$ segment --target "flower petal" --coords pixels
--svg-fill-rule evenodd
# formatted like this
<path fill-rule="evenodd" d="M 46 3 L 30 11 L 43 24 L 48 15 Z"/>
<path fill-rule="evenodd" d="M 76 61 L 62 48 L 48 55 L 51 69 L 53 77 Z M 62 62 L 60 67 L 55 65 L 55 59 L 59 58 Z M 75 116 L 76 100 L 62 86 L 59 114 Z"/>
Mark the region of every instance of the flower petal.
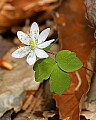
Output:
<path fill-rule="evenodd" d="M 48 36 L 50 31 L 50 28 L 46 28 L 48 29 L 43 30 L 38 37 L 38 44 L 44 42 Z"/>
<path fill-rule="evenodd" d="M 45 48 L 50 45 L 54 40 L 55 42 L 55 39 L 53 39 L 42 43 L 38 45 L 38 48 Z"/>
<path fill-rule="evenodd" d="M 18 49 L 14 52 L 12 53 L 12 57 L 18 58 L 22 58 L 26 56 L 31 50 L 32 49 L 28 46 L 23 46 L 25 47 L 22 47 Z"/>
<path fill-rule="evenodd" d="M 34 64 L 36 60 L 36 56 L 34 52 L 32 52 L 28 55 L 27 59 L 27 63 L 30 65 L 33 65 Z"/>
<path fill-rule="evenodd" d="M 18 30 L 17 35 L 20 41 L 26 45 L 29 45 L 30 40 L 31 42 L 31 37 L 24 33 L 25 32 L 19 31 Z"/>
<path fill-rule="evenodd" d="M 48 56 L 48 54 L 43 50 L 36 48 L 34 49 L 36 50 L 34 50 L 37 57 L 42 58 L 47 58 Z"/>
<path fill-rule="evenodd" d="M 36 38 L 36 40 L 39 34 L 39 28 L 37 23 L 35 21 L 31 26 L 30 31 L 31 36 L 32 34 L 32 38 Z"/>

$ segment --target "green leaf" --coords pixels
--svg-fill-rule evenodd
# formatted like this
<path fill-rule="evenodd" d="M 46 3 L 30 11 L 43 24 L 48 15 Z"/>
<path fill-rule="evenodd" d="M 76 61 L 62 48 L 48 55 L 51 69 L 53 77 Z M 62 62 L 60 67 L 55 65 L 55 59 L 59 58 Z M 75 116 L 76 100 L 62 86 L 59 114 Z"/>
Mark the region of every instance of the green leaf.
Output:
<path fill-rule="evenodd" d="M 67 72 L 71 72 L 75 71 L 79 69 L 84 65 L 82 63 L 77 56 L 76 58 L 76 54 L 73 52 L 71 52 L 67 50 L 63 50 L 59 52 L 58 52 L 56 56 L 56 61 L 59 67 L 63 70 Z"/>
<path fill-rule="evenodd" d="M 35 72 L 35 79 L 37 82 L 43 80 L 45 80 L 49 78 L 52 72 L 54 67 L 52 67 L 56 64 L 54 59 L 50 58 L 45 58 L 47 59 L 41 59 L 36 62 L 33 68 Z"/>
<path fill-rule="evenodd" d="M 33 69 L 35 72 L 35 80 L 37 80 L 38 75 L 39 77 L 39 65 L 42 61 L 44 59 L 38 59 L 40 60 L 36 61 L 33 67 Z M 37 82 L 38 82 L 39 81 L 37 81 Z"/>
<path fill-rule="evenodd" d="M 50 81 L 50 88 L 51 92 L 54 92 L 58 94 L 61 94 L 65 91 L 63 90 L 69 89 L 70 85 L 70 77 L 67 73 L 63 71 L 56 65 L 54 66 L 54 70 L 53 70 L 51 75 L 50 78 L 49 83 Z"/>

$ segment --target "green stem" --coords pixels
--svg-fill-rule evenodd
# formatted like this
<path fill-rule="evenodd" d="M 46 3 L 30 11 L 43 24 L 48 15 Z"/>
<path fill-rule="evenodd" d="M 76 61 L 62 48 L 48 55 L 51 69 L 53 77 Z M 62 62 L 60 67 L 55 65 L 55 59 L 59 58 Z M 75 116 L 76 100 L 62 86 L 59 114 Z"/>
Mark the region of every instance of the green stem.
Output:
<path fill-rule="evenodd" d="M 48 53 L 53 55 L 57 55 L 54 53 L 49 51 L 45 51 Z"/>
<path fill-rule="evenodd" d="M 89 71 L 90 71 L 95 74 L 96 74 L 96 72 L 95 72 L 92 70 L 83 66 L 83 68 L 84 68 Z"/>

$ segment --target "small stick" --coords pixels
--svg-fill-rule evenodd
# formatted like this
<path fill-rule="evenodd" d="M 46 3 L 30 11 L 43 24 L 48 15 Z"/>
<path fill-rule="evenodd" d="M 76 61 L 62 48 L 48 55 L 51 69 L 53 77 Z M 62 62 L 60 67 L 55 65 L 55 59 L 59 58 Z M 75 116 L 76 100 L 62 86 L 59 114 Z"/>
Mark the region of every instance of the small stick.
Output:
<path fill-rule="evenodd" d="M 82 83 L 81 77 L 80 76 L 78 72 L 76 71 L 75 73 L 78 79 L 78 83 L 75 89 L 75 91 L 79 91 L 78 90 L 80 87 Z"/>
<path fill-rule="evenodd" d="M 22 110 L 26 110 L 29 106 L 31 103 L 34 96 L 35 95 L 31 95 L 27 97 L 29 98 L 27 99 L 22 107 Z"/>
<path fill-rule="evenodd" d="M 0 59 L 0 66 L 1 66 L 9 70 L 12 70 L 13 68 L 13 66 L 8 62 L 2 59 Z"/>

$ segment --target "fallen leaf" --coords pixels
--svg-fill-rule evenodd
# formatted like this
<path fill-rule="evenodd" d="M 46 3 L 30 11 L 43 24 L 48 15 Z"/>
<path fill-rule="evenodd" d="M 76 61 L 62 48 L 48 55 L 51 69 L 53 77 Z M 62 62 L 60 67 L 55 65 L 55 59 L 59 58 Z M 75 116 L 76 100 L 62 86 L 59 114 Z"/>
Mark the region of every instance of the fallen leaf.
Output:
<path fill-rule="evenodd" d="M 84 115 L 86 119 L 95 120 L 96 120 L 96 113 L 94 112 L 86 111 L 82 111 L 81 114 L 83 117 Z"/>
<path fill-rule="evenodd" d="M 59 41 L 61 48 L 62 49 L 67 50 L 67 49 L 71 51 L 76 53 L 76 54 L 79 58 L 84 64 L 85 67 L 88 59 L 88 57 L 92 49 L 96 43 L 96 41 L 94 38 L 94 29 L 89 28 L 87 21 L 85 17 L 85 13 L 86 9 L 83 0 L 78 0 L 78 3 L 77 0 L 71 0 L 69 1 L 62 1 L 59 10 L 57 10 L 54 14 L 54 19 L 57 26 Z M 60 96 L 55 94 L 54 97 L 56 101 L 57 108 L 59 109 L 60 119 L 64 119 L 68 117 L 71 119 L 69 120 L 79 120 L 80 118 L 80 103 L 84 98 L 84 96 L 88 90 L 89 86 L 88 80 L 86 78 L 86 69 L 82 68 L 78 71 L 78 75 L 74 73 L 70 73 L 71 77 L 71 86 L 69 90 L 70 91 L 66 91 Z M 78 88 L 77 90 L 76 87 L 77 85 L 78 87 L 78 81 L 80 82 L 81 80 L 81 83 Z M 82 102 L 81 104 L 81 109 L 82 107 Z"/>

